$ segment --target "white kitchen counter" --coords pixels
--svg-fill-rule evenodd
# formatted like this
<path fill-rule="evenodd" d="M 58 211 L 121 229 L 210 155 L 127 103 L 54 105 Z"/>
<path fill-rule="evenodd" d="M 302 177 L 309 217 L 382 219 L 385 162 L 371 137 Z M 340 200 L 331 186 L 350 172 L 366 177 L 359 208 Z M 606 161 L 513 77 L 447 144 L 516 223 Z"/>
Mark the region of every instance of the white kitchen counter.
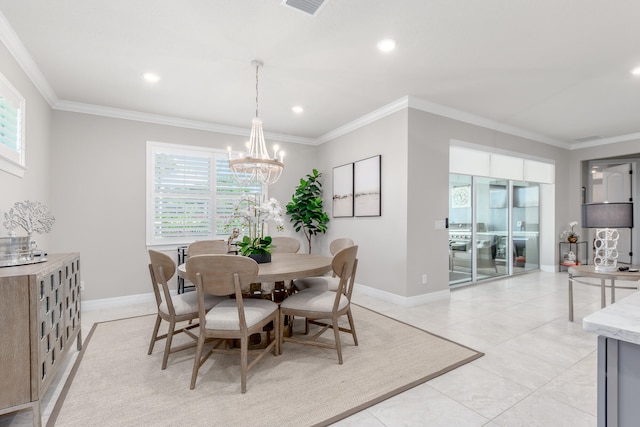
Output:
<path fill-rule="evenodd" d="M 640 292 L 633 294 L 602 309 L 583 318 L 583 329 L 588 332 L 598 335 L 635 344 L 640 346 Z"/>

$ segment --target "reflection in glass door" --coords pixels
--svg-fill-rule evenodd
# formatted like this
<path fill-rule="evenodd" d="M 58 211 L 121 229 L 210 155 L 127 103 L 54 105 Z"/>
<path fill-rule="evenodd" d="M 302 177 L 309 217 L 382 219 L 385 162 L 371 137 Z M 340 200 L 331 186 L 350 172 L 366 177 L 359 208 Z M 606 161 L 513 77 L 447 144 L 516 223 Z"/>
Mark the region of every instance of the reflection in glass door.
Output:
<path fill-rule="evenodd" d="M 499 255 L 505 254 L 508 248 L 509 212 L 510 199 L 509 194 L 509 181 L 491 178 L 474 177 L 476 203 L 475 208 L 475 231 L 474 248 L 477 268 L 475 280 L 479 280 L 508 274 L 508 258 Z"/>
<path fill-rule="evenodd" d="M 513 182 L 513 207 L 512 211 L 513 219 L 512 223 L 513 227 L 513 273 L 538 269 L 539 265 L 539 197 L 540 190 L 539 184 L 523 182 Z"/>
<path fill-rule="evenodd" d="M 449 191 L 450 208 L 449 209 L 449 281 L 450 285 L 454 285 L 471 282 L 472 281 L 473 261 L 471 240 L 472 236 L 472 177 L 465 175 L 450 174 Z"/>

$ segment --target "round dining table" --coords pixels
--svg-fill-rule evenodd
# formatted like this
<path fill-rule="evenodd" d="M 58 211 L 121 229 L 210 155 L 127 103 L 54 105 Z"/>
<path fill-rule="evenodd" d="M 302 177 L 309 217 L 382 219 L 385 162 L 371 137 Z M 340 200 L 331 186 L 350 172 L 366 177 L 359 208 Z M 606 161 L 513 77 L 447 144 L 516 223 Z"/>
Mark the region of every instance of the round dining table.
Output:
<path fill-rule="evenodd" d="M 332 257 L 312 254 L 273 253 L 271 258 L 272 262 L 258 264 L 259 270 L 256 282 L 282 282 L 307 277 L 318 276 L 331 271 Z M 186 264 L 182 264 L 178 266 L 178 276 L 187 280 Z"/>

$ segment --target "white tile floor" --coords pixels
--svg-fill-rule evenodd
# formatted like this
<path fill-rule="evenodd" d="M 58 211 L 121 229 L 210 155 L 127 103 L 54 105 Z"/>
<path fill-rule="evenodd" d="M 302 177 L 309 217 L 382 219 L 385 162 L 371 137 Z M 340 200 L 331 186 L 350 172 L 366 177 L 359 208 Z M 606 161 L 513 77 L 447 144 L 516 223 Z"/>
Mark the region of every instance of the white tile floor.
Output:
<path fill-rule="evenodd" d="M 546 426 L 596 426 L 596 336 L 584 332 L 581 327 L 582 317 L 600 308 L 600 288 L 576 285 L 574 290 L 575 322 L 568 322 L 567 273 L 534 272 L 522 275 L 452 290 L 450 300 L 434 302 L 416 307 L 402 307 L 355 292 L 354 302 L 486 353 L 484 357 L 383 402 L 335 424 L 339 426 Z M 87 335 L 93 323 L 155 312 L 154 304 L 141 304 L 124 308 L 82 312 L 83 335 Z M 0 427 L 31 425 L 31 418 L 28 413 L 0 417 Z M 53 403 L 42 405 L 45 419 L 53 407 Z M 618 290 L 615 296 L 618 300 L 629 294 L 629 290 Z"/>

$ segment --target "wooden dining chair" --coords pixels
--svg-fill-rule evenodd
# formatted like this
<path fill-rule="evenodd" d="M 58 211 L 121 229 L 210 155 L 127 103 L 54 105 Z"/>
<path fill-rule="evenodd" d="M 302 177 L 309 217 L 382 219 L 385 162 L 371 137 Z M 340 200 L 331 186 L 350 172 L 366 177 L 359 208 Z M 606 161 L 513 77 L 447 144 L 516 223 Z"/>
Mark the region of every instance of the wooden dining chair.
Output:
<path fill-rule="evenodd" d="M 190 329 L 197 327 L 198 323 L 191 322 L 199 318 L 198 301 L 196 292 L 190 292 L 171 296 L 168 282 L 174 275 L 177 267 L 171 257 L 161 252 L 149 250 L 150 263 L 149 268 L 153 290 L 157 306 L 157 316 L 148 352 L 151 356 L 155 343 L 160 340 L 166 339 L 162 366 L 162 370 L 166 369 L 169 354 L 178 351 L 191 347 L 196 345 L 197 336 L 190 332 Z M 173 335 L 183 332 L 195 340 L 193 342 L 171 348 Z M 208 310 L 227 297 L 208 296 L 203 301 L 203 305 Z M 158 335 L 162 320 L 169 322 L 167 334 Z M 189 324 L 179 329 L 175 326 L 182 321 L 189 321 Z"/>
<path fill-rule="evenodd" d="M 202 240 L 200 241 L 196 241 L 190 244 L 187 249 L 187 256 L 193 256 L 207 254 L 227 254 L 229 250 L 227 242 L 223 240 Z"/>
<path fill-rule="evenodd" d="M 319 276 L 297 279 L 294 282 L 295 289 L 300 290 L 311 288 L 336 291 L 338 288 L 340 280 L 334 271 L 330 276 Z M 349 238 L 339 238 L 334 240 L 330 243 L 329 250 L 332 256 L 341 250 L 348 247 L 354 246 L 355 244 L 353 240 Z"/>
<path fill-rule="evenodd" d="M 272 244 L 273 246 L 272 253 L 297 253 L 300 248 L 300 241 L 295 238 L 289 237 L 280 236 L 272 237 Z"/>
<path fill-rule="evenodd" d="M 200 324 L 198 340 L 190 388 L 194 390 L 199 369 L 212 353 L 231 353 L 240 355 L 241 392 L 246 393 L 247 374 L 272 348 L 277 356 L 280 352 L 278 310 L 278 305 L 269 300 L 245 298 L 241 289 L 256 281 L 259 267 L 255 261 L 247 257 L 231 255 L 200 255 L 187 258 L 186 269 L 189 279 L 195 284 L 198 297 L 198 309 Z M 264 327 L 272 322 L 275 329 L 276 339 L 268 343 L 263 349 L 249 350 L 249 339 L 252 334 L 262 333 Z M 225 300 L 208 311 L 204 302 L 207 295 L 223 296 L 232 295 L 236 298 Z M 226 340 L 240 339 L 240 349 L 220 348 Z M 204 342 L 209 339 L 216 339 L 220 340 L 202 357 Z M 254 358 L 249 362 L 249 354 Z"/>
<path fill-rule="evenodd" d="M 291 296 L 283 301 L 280 306 L 280 343 L 288 342 L 319 347 L 336 349 L 339 363 L 343 363 L 340 332 L 346 332 L 351 334 L 357 347 L 358 343 L 353 317 L 350 307 L 350 303 L 357 267 L 357 256 L 358 246 L 350 246 L 339 251 L 333 256 L 332 269 L 340 279 L 338 288 L 336 292 L 311 288 L 305 289 Z M 283 333 L 285 320 L 288 316 L 305 317 L 309 323 L 318 325 L 322 328 L 311 337 L 306 339 L 299 338 L 294 335 L 286 338 Z M 330 328 L 334 330 L 334 343 L 318 340 L 323 333 Z M 349 328 L 340 327 L 338 321 L 343 316 L 347 316 Z M 324 320 L 330 319 L 329 323 Z"/>

